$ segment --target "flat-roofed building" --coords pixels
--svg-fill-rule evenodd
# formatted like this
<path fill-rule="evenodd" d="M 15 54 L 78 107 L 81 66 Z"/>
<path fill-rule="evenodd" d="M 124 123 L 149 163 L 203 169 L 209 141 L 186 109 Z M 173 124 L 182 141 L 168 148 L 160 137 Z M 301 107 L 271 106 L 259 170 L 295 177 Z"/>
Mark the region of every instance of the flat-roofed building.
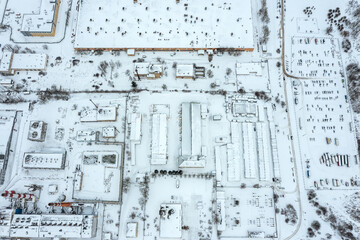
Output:
<path fill-rule="evenodd" d="M 105 122 L 116 121 L 117 119 L 117 107 L 115 106 L 97 106 L 99 107 L 90 109 L 88 108 L 81 111 L 80 116 L 80 121 L 83 122 Z"/>
<path fill-rule="evenodd" d="M 66 152 L 65 150 L 60 150 L 56 152 L 36 152 L 32 153 L 30 152 L 24 153 L 23 162 L 23 167 L 29 169 L 64 169 L 65 166 Z"/>
<path fill-rule="evenodd" d="M 192 64 L 178 64 L 176 67 L 176 78 L 189 79 L 193 79 L 195 78 L 195 74 L 194 65 Z"/>
<path fill-rule="evenodd" d="M 138 223 L 136 222 L 128 222 L 127 224 L 126 233 L 126 237 L 129 238 L 137 238 L 138 236 Z"/>
<path fill-rule="evenodd" d="M 142 78 L 152 79 L 156 79 L 161 77 L 163 73 L 163 67 L 161 64 L 157 64 L 146 62 L 138 62 L 140 63 L 135 63 L 134 69 L 134 73 L 135 77 Z"/>
<path fill-rule="evenodd" d="M 142 134 L 141 130 L 142 116 L 140 113 L 131 113 L 129 118 L 130 120 L 130 145 L 131 159 L 131 163 L 132 165 L 136 165 L 136 145 L 139 145 L 141 142 Z"/>
<path fill-rule="evenodd" d="M 0 113 L 0 131 L 1 135 L 0 140 L 0 185 L 4 184 L 6 172 L 10 156 L 10 149 L 12 144 L 15 140 L 17 136 L 17 131 L 14 131 L 15 126 L 20 122 L 17 111 L 9 110 L 1 110 Z"/>
<path fill-rule="evenodd" d="M 29 53 L 25 54 L 19 53 L 14 53 L 10 51 L 5 51 L 2 56 L 0 60 L 0 73 L 11 75 L 15 74 L 15 72 L 20 71 L 42 71 L 46 70 L 47 65 L 48 61 L 48 56 L 45 54 L 35 54 Z"/>
<path fill-rule="evenodd" d="M 59 0 L 41 0 L 41 4 L 39 12 L 34 13 L 30 14 L 24 14 L 22 23 L 20 32 L 25 36 L 55 36 L 57 22 L 58 16 L 59 8 L 61 1 Z"/>
<path fill-rule="evenodd" d="M 13 53 L 10 51 L 4 51 L 0 60 L 0 73 L 6 74 L 10 74 L 12 73 L 11 69 L 11 65 L 13 58 Z"/>
<path fill-rule="evenodd" d="M 223 52 L 227 50 L 254 51 L 254 39 L 251 0 L 211 0 L 207 1 L 195 0 L 167 1 L 159 2 L 139 0 L 113 0 L 110 5 L 104 1 L 82 0 L 80 6 L 75 43 L 75 50 L 93 50 L 97 49 L 110 50 L 123 50 L 134 49 L 138 51 L 192 51 L 217 49 Z"/>
<path fill-rule="evenodd" d="M 168 129 L 167 122 L 167 115 L 164 113 L 155 113 L 152 117 L 152 133 L 151 154 L 151 164 L 166 164 L 167 160 L 167 127 Z"/>
<path fill-rule="evenodd" d="M 46 67 L 48 62 L 48 58 L 47 54 L 14 54 L 11 66 L 12 71 L 41 71 L 46 70 Z"/>
<path fill-rule="evenodd" d="M 180 167 L 204 167 L 204 161 L 202 158 L 203 153 L 202 142 L 202 130 L 201 107 L 201 103 L 182 103 L 182 111 L 181 142 L 181 146 Z"/>
<path fill-rule="evenodd" d="M 92 238 L 96 236 L 97 222 L 97 216 L 93 215 L 81 215 L 73 214 L 75 215 L 53 214 L 15 214 L 13 209 L 0 211 L 0 217 L 7 221 L 1 221 L 0 226 L 0 237 L 5 238 L 78 238 Z"/>

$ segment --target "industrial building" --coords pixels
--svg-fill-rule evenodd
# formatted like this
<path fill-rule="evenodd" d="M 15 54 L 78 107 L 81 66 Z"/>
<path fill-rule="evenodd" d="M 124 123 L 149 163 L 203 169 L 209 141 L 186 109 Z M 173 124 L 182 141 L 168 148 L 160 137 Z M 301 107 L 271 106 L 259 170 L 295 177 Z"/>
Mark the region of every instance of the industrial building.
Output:
<path fill-rule="evenodd" d="M 17 122 L 20 122 L 18 118 L 18 113 L 15 111 L 7 111 L 3 110 L 1 111 L 0 112 L 0 131 L 1 135 L 0 142 L 0 184 L 1 186 L 4 182 L 5 176 L 8 164 L 10 152 L 11 145 L 14 139 L 15 141 L 17 133 L 13 131 Z"/>
<path fill-rule="evenodd" d="M 240 2 L 235 0 L 217 1 L 192 1 L 186 0 L 161 2 L 155 2 L 127 0 L 126 1 L 118 0 L 112 1 L 112 4 L 107 4 L 103 1 L 84 0 L 80 2 L 80 6 L 75 43 L 75 50 L 124 50 L 133 49 L 137 51 L 190 51 L 224 49 L 230 49 L 244 51 L 253 51 L 254 47 L 253 24 L 252 19 L 251 0 L 244 0 Z M 222 16 L 219 19 L 213 16 Z"/>
<path fill-rule="evenodd" d="M 167 115 L 164 113 L 157 113 L 152 115 L 152 132 L 151 153 L 151 164 L 156 164 L 154 165 L 161 164 L 159 165 L 166 164 L 167 160 L 167 133 L 168 129 L 167 122 Z"/>
<path fill-rule="evenodd" d="M 65 165 L 66 155 L 66 151 L 64 150 L 60 150 L 62 151 L 50 152 L 36 152 L 32 153 L 30 152 L 24 153 L 23 162 L 23 167 L 29 169 L 64 169 Z"/>
<path fill-rule="evenodd" d="M 42 142 L 45 140 L 46 135 L 47 125 L 45 122 L 41 121 L 30 121 L 28 136 L 28 140 Z"/>
<path fill-rule="evenodd" d="M 10 51 L 4 51 L 0 61 L 0 73 L 6 74 L 9 75 L 13 75 L 18 71 L 45 71 L 48 63 L 48 56 L 45 54 L 34 54 L 30 53 L 24 54 L 18 53 L 14 53 Z"/>
<path fill-rule="evenodd" d="M 138 113 L 134 113 L 130 114 L 130 130 L 130 144 L 131 160 L 131 164 L 134 165 L 136 164 L 136 145 L 140 144 L 142 135 L 141 131 L 142 115 Z"/>
<path fill-rule="evenodd" d="M 205 163 L 203 158 L 206 154 L 206 148 L 203 144 L 202 139 L 202 120 L 201 115 L 206 107 L 201 105 L 200 103 L 182 103 L 182 113 L 181 118 L 182 122 L 181 129 L 181 155 L 179 158 L 179 167 L 204 167 Z"/>
<path fill-rule="evenodd" d="M 93 215 L 80 215 L 46 214 L 16 214 L 14 209 L 2 209 L 0 212 L 1 221 L 0 222 L 0 237 L 5 238 L 78 238 L 92 238 L 96 236 L 97 221 L 97 217 Z"/>
<path fill-rule="evenodd" d="M 38 36 L 42 37 L 55 36 L 56 29 L 59 9 L 60 4 L 62 0 L 41 0 L 41 4 L 39 12 L 29 14 L 25 14 L 24 13 L 20 32 L 25 36 L 34 36 L 32 37 Z"/>
<path fill-rule="evenodd" d="M 270 116 L 268 108 L 265 108 L 255 100 L 251 99 L 245 100 L 239 97 L 229 97 L 230 102 L 228 103 L 231 107 L 231 114 L 227 115 L 233 120 L 230 124 L 231 134 L 231 143 L 227 144 L 227 164 L 228 172 L 227 177 L 229 182 L 237 182 L 243 179 L 258 179 L 261 181 L 268 181 L 273 178 L 280 179 L 277 146 L 274 130 L 275 132 L 275 127 Z"/>

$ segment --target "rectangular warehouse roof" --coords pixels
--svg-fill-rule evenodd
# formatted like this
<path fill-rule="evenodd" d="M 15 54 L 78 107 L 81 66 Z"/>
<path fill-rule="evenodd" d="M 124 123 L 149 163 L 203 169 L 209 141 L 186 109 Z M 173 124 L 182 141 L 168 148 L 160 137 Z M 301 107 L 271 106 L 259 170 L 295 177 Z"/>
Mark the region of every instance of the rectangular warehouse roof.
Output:
<path fill-rule="evenodd" d="M 155 114 L 153 115 L 152 124 L 152 141 L 151 150 L 152 148 L 151 155 L 151 164 L 166 164 L 167 158 L 167 115 L 163 113 L 159 114 Z"/>
<path fill-rule="evenodd" d="M 193 1 L 187 0 L 173 1 L 145 1 L 141 0 L 136 3 L 132 0 L 113 0 L 111 5 L 104 0 L 95 1 L 85 0 L 81 2 L 77 26 L 75 49 L 127 49 L 131 48 L 147 50 L 176 50 L 231 48 L 241 49 L 252 51 L 254 47 L 251 0 L 239 0 L 203 1 L 197 0 Z"/>
<path fill-rule="evenodd" d="M 35 169 L 62 169 L 64 168 L 66 152 L 64 150 L 63 152 L 49 153 L 44 152 L 42 153 L 25 153 L 24 155 L 23 162 L 23 166 L 24 168 Z"/>
<path fill-rule="evenodd" d="M 19 70 L 45 70 L 47 65 L 48 56 L 45 54 L 14 54 L 11 66 L 12 69 L 16 71 Z"/>

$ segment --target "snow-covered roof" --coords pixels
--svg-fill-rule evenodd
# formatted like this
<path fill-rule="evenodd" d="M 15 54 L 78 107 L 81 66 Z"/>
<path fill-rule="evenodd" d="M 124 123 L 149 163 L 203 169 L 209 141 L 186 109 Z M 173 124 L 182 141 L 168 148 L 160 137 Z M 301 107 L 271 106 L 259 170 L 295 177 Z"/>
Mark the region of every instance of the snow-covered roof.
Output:
<path fill-rule="evenodd" d="M 181 204 L 176 204 L 170 203 L 172 204 L 161 204 L 160 208 L 160 212 L 163 214 L 160 217 L 160 238 L 181 238 L 182 234 L 182 228 L 181 230 L 182 220 L 182 208 Z"/>
<path fill-rule="evenodd" d="M 16 111 L 0 111 L 0 130 L 1 134 L 0 143 L 0 155 L 6 153 L 6 149 L 7 149 L 11 134 L 14 121 L 16 115 Z"/>
<path fill-rule="evenodd" d="M 141 137 L 142 135 L 141 130 L 141 126 L 142 118 L 141 114 L 137 113 L 131 113 L 130 116 L 131 123 L 130 138 L 130 143 L 131 161 L 132 165 L 135 165 L 136 163 L 136 145 L 140 144 L 141 142 Z"/>
<path fill-rule="evenodd" d="M 113 126 L 109 126 L 107 127 L 103 127 L 102 130 L 102 137 L 107 138 L 114 138 L 116 135 L 116 128 Z"/>
<path fill-rule="evenodd" d="M 178 64 L 176 67 L 176 77 L 194 77 L 194 65 L 192 64 Z"/>
<path fill-rule="evenodd" d="M 251 63 L 236 63 L 236 74 L 239 75 L 245 75 L 254 74 L 257 76 L 262 76 L 262 64 L 264 63 L 258 62 L 253 62 Z"/>
<path fill-rule="evenodd" d="M 39 12 L 32 14 L 24 14 L 23 17 L 23 21 L 21 27 L 21 32 L 25 32 L 48 33 L 53 31 L 52 30 L 53 26 L 56 25 L 56 21 L 55 23 L 57 13 L 56 11 L 58 10 L 57 5 L 61 2 L 58 0 L 42 0 Z"/>
<path fill-rule="evenodd" d="M 24 214 L 14 214 L 10 224 L 10 231 L 6 232 L 0 232 L 0 237 L 25 238 L 54 238 L 58 237 L 63 238 L 89 238 L 93 237 L 95 232 L 96 226 L 96 220 L 95 216 L 91 215 L 58 215 L 52 214 L 46 215 Z M 1 217 L 3 214 L 1 212 Z"/>
<path fill-rule="evenodd" d="M 163 71 L 163 66 L 160 64 L 151 63 L 147 62 L 140 62 L 134 64 L 134 72 L 135 76 L 145 76 L 149 78 L 154 78 L 156 77 L 155 74 L 157 75 L 161 75 Z"/>
<path fill-rule="evenodd" d="M 167 116 L 164 112 L 159 114 L 153 114 L 152 125 L 152 137 L 151 152 L 152 150 L 151 159 L 151 164 L 166 164 L 167 158 L 167 127 L 168 129 L 167 122 Z"/>
<path fill-rule="evenodd" d="M 194 156 L 201 155 L 201 147 L 202 143 L 201 136 L 201 122 L 200 111 L 201 105 L 198 103 L 182 103 L 182 151 L 182 156 Z"/>
<path fill-rule="evenodd" d="M 24 153 L 23 162 L 23 167 L 25 168 L 46 169 L 63 169 L 65 160 L 66 153 L 64 150 L 63 152 L 59 152 L 53 153 L 49 152 L 49 153 L 44 152 L 38 153 L 33 153 L 27 152 L 29 153 Z"/>
<path fill-rule="evenodd" d="M 116 121 L 117 117 L 117 108 L 114 106 L 107 106 L 101 107 L 99 106 L 98 108 L 88 109 L 81 111 L 81 115 L 80 116 L 81 122 L 87 122 L 106 121 Z"/>
<path fill-rule="evenodd" d="M 193 1 L 187 0 L 162 2 L 158 1 L 145 1 L 141 0 L 136 3 L 132 0 L 115 0 L 110 4 L 106 4 L 106 1 L 97 1 L 85 0 L 81 2 L 77 26 L 75 48 L 116 48 L 120 49 L 129 48 L 155 49 L 164 50 L 168 49 L 227 48 L 254 48 L 251 0 L 241 0 L 203 1 L 199 0 Z"/>
<path fill-rule="evenodd" d="M 162 73 L 163 71 L 163 66 L 160 64 L 156 64 L 152 63 L 150 64 L 149 65 L 149 72 L 152 73 Z"/>
<path fill-rule="evenodd" d="M 256 115 L 257 113 L 257 108 L 255 103 L 243 102 L 234 102 L 233 105 L 232 110 L 234 115 L 238 114 L 243 115 Z"/>
<path fill-rule="evenodd" d="M 45 54 L 14 54 L 11 66 L 11 69 L 16 70 L 44 70 L 46 69 L 48 56 Z"/>
<path fill-rule="evenodd" d="M 138 230 L 138 223 L 134 222 L 131 222 L 127 223 L 126 237 L 129 238 L 136 238 L 138 233 L 137 234 Z"/>
<path fill-rule="evenodd" d="M 131 122 L 131 127 L 130 140 L 133 141 L 137 141 L 135 142 L 141 141 L 141 114 L 131 114 L 131 118 L 130 116 Z"/>
<path fill-rule="evenodd" d="M 247 159 L 244 161 L 245 165 L 245 178 L 249 178 L 251 179 L 256 178 L 257 166 L 257 149 L 255 140 L 256 136 L 256 132 L 254 131 L 254 127 L 253 123 L 242 123 L 243 134 L 244 152 L 244 159 Z"/>
<path fill-rule="evenodd" d="M 98 140 L 98 135 L 99 135 L 97 131 L 91 130 L 80 130 L 76 132 L 76 141 L 81 142 L 94 142 Z"/>
<path fill-rule="evenodd" d="M 13 209 L 1 209 L 0 212 L 0 216 L 2 220 L 0 222 L 0 236 L 3 237 L 9 237 L 11 221 L 12 215 L 14 211 Z"/>
<path fill-rule="evenodd" d="M 41 215 L 37 215 L 19 214 L 14 214 L 13 217 L 11 224 L 10 232 L 10 236 L 12 237 L 16 237 L 23 238 L 30 237 L 34 238 L 39 236 L 39 228 L 41 217 Z M 26 220 L 22 222 L 22 218 Z"/>
<path fill-rule="evenodd" d="M 139 62 L 134 64 L 134 69 L 135 73 L 141 75 L 139 76 L 143 75 L 147 75 L 149 72 L 149 68 L 148 70 L 149 64 L 150 63 L 144 62 Z"/>
<path fill-rule="evenodd" d="M 4 72 L 5 73 L 10 71 L 11 69 L 11 65 L 13 54 L 12 52 L 8 51 L 4 51 L 1 58 L 0 63 L 0 72 Z"/>

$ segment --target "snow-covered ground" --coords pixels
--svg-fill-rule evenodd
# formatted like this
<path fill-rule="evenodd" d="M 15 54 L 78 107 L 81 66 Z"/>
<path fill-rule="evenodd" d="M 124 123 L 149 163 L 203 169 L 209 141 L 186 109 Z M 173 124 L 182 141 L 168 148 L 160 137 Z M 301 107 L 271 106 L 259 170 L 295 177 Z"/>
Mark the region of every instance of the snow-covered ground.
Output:
<path fill-rule="evenodd" d="M 5 194 L 0 201 L 0 237 L 30 237 L 30 235 L 18 236 L 10 228 L 16 226 L 6 214 L 13 208 L 13 213 L 35 219 L 49 214 L 95 216 L 92 238 L 108 240 L 139 239 L 164 239 L 168 236 L 183 240 L 220 239 L 359 239 L 359 158 L 357 137 L 359 132 L 359 116 L 351 106 L 346 65 L 359 61 L 358 40 L 340 33 L 333 21 L 333 31 L 327 34 L 329 9 L 337 14 L 336 21 L 345 16 L 351 17 L 347 1 L 332 0 L 326 1 L 268 1 L 264 0 L 244 1 L 167 2 L 119 1 L 61 1 L 55 37 L 26 37 L 20 32 L 23 15 L 39 11 L 41 0 L 1 0 L 0 59 L 5 51 L 32 54 L 46 54 L 49 60 L 45 71 L 19 71 L 12 75 L 0 75 L 0 153 L 1 179 L 0 192 Z M 136 51 L 133 56 L 122 50 L 129 48 L 212 48 L 208 51 Z M 142 62 L 161 70 L 159 75 L 140 75 L 134 64 Z M 181 78 L 176 75 L 185 64 L 191 78 Z M 115 48 L 111 51 L 94 50 L 78 52 L 74 48 Z M 251 52 L 237 52 L 232 48 L 245 47 L 246 43 L 255 49 Z M 57 237 L 63 238 L 73 226 L 64 225 Z M 343 38 L 351 39 L 352 48 L 344 53 Z M 258 12 L 266 2 L 268 21 Z M 269 30 L 269 41 L 262 43 L 265 25 Z M 36 130 L 38 121 L 43 121 L 43 132 Z M 64 156 L 64 164 L 59 163 L 59 156 Z"/>

